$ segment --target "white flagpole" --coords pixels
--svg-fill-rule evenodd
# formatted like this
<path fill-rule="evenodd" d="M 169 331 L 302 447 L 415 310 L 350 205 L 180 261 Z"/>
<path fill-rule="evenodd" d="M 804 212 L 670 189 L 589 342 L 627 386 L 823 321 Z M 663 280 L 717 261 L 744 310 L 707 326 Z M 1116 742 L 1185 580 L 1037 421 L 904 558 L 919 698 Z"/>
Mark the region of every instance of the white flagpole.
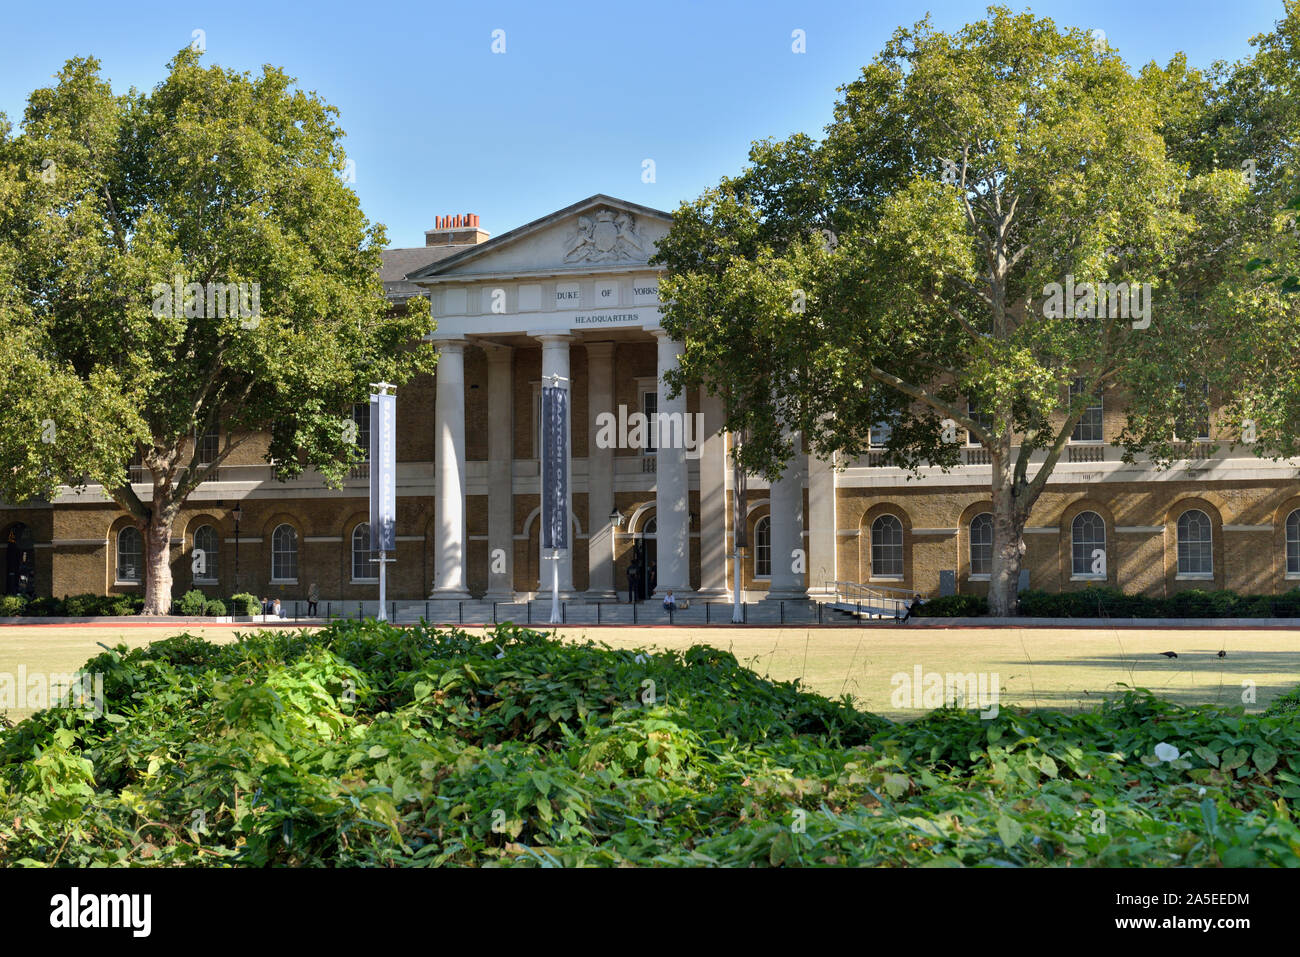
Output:
<path fill-rule="evenodd" d="M 386 612 L 386 553 L 381 550 L 379 554 L 379 573 L 378 577 L 379 585 L 379 604 L 377 620 L 383 621 L 387 619 Z"/>

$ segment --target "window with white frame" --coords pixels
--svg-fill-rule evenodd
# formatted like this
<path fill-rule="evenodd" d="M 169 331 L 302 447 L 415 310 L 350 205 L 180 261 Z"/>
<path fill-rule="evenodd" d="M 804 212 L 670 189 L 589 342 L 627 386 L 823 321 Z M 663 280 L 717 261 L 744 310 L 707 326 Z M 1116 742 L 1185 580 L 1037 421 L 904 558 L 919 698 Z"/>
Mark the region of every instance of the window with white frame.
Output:
<path fill-rule="evenodd" d="M 993 426 L 993 414 L 979 411 L 968 401 L 967 408 L 967 416 L 986 432 L 990 431 Z M 967 445 L 971 447 L 981 447 L 982 444 L 973 433 L 967 430 Z"/>
<path fill-rule="evenodd" d="M 987 577 L 991 575 L 993 551 L 993 515 L 986 512 L 972 517 L 969 526 L 969 545 L 970 577 Z"/>
<path fill-rule="evenodd" d="M 370 526 L 366 523 L 360 523 L 354 529 L 351 539 L 351 552 L 352 578 L 353 582 L 364 581 L 376 581 L 378 577 L 377 564 L 370 559 L 374 557 L 371 546 Z"/>
<path fill-rule="evenodd" d="M 197 529 L 193 534 L 191 568 L 194 582 L 214 583 L 218 581 L 218 536 L 214 526 L 204 524 Z"/>
<path fill-rule="evenodd" d="M 296 531 L 291 525 L 283 524 L 276 527 L 272 535 L 272 581 L 296 582 L 298 574 L 298 539 Z"/>
<path fill-rule="evenodd" d="M 1093 571 L 1094 552 L 1100 549 L 1104 557 L 1106 546 L 1106 534 L 1105 523 L 1101 516 L 1091 511 L 1085 511 L 1077 515 L 1073 520 L 1071 528 L 1072 554 L 1072 577 L 1105 578 L 1104 574 Z"/>
<path fill-rule="evenodd" d="M 1295 510 L 1288 515 L 1285 525 L 1286 573 L 1289 576 L 1300 576 L 1300 510 Z"/>
<path fill-rule="evenodd" d="M 754 560 L 754 578 L 771 578 L 771 533 L 770 516 L 763 516 L 755 523 L 753 548 Z"/>
<path fill-rule="evenodd" d="M 1073 430 L 1071 438 L 1073 442 L 1103 442 L 1103 401 L 1100 393 L 1094 393 L 1091 397 L 1091 402 L 1084 410 L 1082 417 Z M 1083 377 L 1076 377 L 1071 384 L 1069 394 L 1071 405 L 1084 393 L 1085 384 Z"/>
<path fill-rule="evenodd" d="M 902 578 L 904 573 L 903 525 L 899 518 L 890 514 L 884 514 L 874 520 L 871 529 L 871 578 Z"/>
<path fill-rule="evenodd" d="M 115 580 L 120 583 L 139 583 L 144 579 L 142 574 L 144 551 L 142 533 L 134 526 L 125 526 L 117 534 Z"/>
<path fill-rule="evenodd" d="M 880 450 L 886 448 L 892 437 L 892 425 L 887 422 L 881 422 L 872 426 L 870 430 L 870 444 L 872 449 Z"/>
<path fill-rule="evenodd" d="M 198 461 L 199 466 L 207 466 L 216 461 L 220 450 L 220 432 L 218 428 L 200 435 L 197 441 Z"/>
<path fill-rule="evenodd" d="M 1212 524 L 1208 514 L 1196 509 L 1190 509 L 1180 515 L 1177 522 L 1177 571 L 1179 575 L 1210 578 L 1213 574 L 1213 557 Z"/>

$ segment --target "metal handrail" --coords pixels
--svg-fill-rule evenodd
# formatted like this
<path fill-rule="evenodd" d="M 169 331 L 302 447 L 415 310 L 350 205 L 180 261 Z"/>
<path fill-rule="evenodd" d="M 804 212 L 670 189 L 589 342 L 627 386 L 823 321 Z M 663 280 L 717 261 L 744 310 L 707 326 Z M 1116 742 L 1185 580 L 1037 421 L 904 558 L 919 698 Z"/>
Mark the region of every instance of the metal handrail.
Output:
<path fill-rule="evenodd" d="M 834 595 L 833 604 L 853 606 L 859 616 L 865 613 L 869 617 L 888 617 L 901 618 L 906 614 L 909 605 L 917 594 L 914 590 L 846 581 L 827 581 L 825 591 Z"/>

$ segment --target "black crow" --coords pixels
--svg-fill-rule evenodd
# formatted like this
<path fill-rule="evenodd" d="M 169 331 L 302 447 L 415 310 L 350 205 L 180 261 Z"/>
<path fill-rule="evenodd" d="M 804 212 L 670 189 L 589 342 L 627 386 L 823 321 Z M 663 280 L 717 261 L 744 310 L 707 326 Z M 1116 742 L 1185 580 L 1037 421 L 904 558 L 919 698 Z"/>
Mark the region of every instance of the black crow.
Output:
<path fill-rule="evenodd" d="M 1167 658 L 1176 658 L 1179 656 L 1174 652 L 1171 651 L 1161 652 L 1160 654 Z"/>
<path fill-rule="evenodd" d="M 1218 659 L 1219 658 L 1225 658 L 1226 656 L 1226 651 L 1224 650 L 1220 650 L 1217 654 Z"/>

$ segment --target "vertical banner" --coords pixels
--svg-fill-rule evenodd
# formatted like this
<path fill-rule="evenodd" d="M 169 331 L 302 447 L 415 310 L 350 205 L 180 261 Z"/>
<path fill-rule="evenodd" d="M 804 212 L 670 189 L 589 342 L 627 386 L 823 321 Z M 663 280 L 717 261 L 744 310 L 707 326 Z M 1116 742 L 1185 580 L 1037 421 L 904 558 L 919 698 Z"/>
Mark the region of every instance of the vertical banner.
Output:
<path fill-rule="evenodd" d="M 389 394 L 370 394 L 370 513 L 371 551 L 395 552 L 396 489 L 395 476 L 395 406 L 396 396 Z"/>
<path fill-rule="evenodd" d="M 555 386 L 542 388 L 543 457 L 542 471 L 542 547 L 550 549 L 566 549 L 569 520 L 567 508 L 567 489 L 568 427 L 567 388 Z"/>

